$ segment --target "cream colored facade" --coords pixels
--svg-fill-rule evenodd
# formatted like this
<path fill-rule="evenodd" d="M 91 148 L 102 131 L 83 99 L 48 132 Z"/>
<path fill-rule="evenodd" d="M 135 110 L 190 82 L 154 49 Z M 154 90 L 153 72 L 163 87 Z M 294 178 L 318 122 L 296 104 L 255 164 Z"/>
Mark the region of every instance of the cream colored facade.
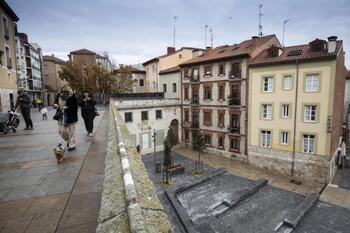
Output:
<path fill-rule="evenodd" d="M 13 19 L 6 13 L 1 5 L 0 10 L 0 23 L 1 27 L 0 32 L 0 49 L 1 53 L 0 76 L 0 112 L 9 110 L 14 103 L 17 95 L 17 87 L 16 58 L 15 35 L 15 23 Z M 5 2 L 1 4 L 6 4 Z M 4 33 L 8 31 L 9 33 Z M 9 36 L 4 36 L 6 34 Z"/>
<path fill-rule="evenodd" d="M 295 165 L 295 175 L 302 175 L 306 171 L 298 171 L 298 169 L 313 169 L 312 166 L 319 166 L 318 161 L 329 161 L 334 153 L 334 148 L 331 149 L 332 143 L 332 117 L 335 110 L 333 105 L 335 93 L 336 73 L 336 59 L 330 61 L 312 62 L 297 64 L 270 65 L 259 68 L 249 68 L 249 83 L 248 146 L 248 153 L 249 161 L 259 166 L 271 169 L 277 169 L 276 161 L 270 168 L 258 159 L 259 156 L 265 160 L 283 161 L 281 165 L 283 172 L 289 173 L 291 163 L 304 163 L 308 166 Z M 306 74 L 318 74 L 320 78 L 320 83 L 318 91 L 314 92 L 305 92 Z M 315 148 L 313 152 L 306 154 L 303 150 L 303 134 L 315 135 Z M 304 105 L 316 105 L 316 122 L 305 122 L 304 117 Z M 267 130 L 271 132 L 271 144 L 267 149 L 262 146 L 261 130 Z M 262 104 L 268 104 L 272 105 L 272 118 L 269 120 L 262 119 Z M 263 92 L 263 77 L 273 77 L 273 85 L 272 92 L 268 93 Z M 289 74 L 292 78 L 291 90 L 283 90 L 283 78 Z M 289 117 L 285 118 L 282 117 L 282 104 L 289 104 Z M 288 132 L 288 143 L 283 145 L 281 135 L 282 132 Z M 293 162 L 293 150 L 295 147 L 294 160 Z M 325 174 L 317 174 L 321 176 Z"/>
<path fill-rule="evenodd" d="M 159 76 L 159 72 L 176 66 L 200 54 L 195 52 L 196 48 L 190 48 L 184 47 L 171 54 L 167 54 L 163 56 L 155 58 L 144 63 L 143 65 L 146 72 L 145 87 L 146 92 L 158 92 L 162 91 L 162 87 L 158 84 L 160 83 Z"/>

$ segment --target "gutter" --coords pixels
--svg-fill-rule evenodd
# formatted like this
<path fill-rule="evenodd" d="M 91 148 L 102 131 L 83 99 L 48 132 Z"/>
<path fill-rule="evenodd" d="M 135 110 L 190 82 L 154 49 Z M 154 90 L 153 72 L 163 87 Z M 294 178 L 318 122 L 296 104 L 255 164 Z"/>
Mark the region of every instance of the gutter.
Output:
<path fill-rule="evenodd" d="M 298 99 L 299 73 L 299 60 L 296 60 L 296 82 L 295 101 L 294 114 L 293 131 L 293 148 L 292 155 L 291 172 L 291 176 L 294 176 L 295 170 L 295 164 L 296 142 L 296 126 L 297 116 L 298 102 L 297 104 Z"/>

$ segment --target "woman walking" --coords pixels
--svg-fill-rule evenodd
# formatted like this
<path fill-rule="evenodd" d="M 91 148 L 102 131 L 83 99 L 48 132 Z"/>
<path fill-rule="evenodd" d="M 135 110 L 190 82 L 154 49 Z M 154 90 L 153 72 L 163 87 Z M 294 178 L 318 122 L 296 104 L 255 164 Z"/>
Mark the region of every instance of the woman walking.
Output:
<path fill-rule="evenodd" d="M 89 136 L 91 137 L 94 135 L 92 134 L 93 128 L 93 122 L 96 115 L 96 111 L 95 108 L 96 102 L 93 97 L 91 93 L 89 91 L 85 90 L 79 100 L 79 106 L 81 106 L 81 114 L 85 124 L 85 127 L 87 131 Z"/>
<path fill-rule="evenodd" d="M 72 89 L 69 85 L 66 85 L 61 88 L 61 91 L 55 98 L 54 106 L 57 110 L 54 119 L 58 121 L 58 128 L 60 136 L 67 142 L 67 146 L 69 151 L 74 150 L 76 146 L 75 135 L 75 125 L 78 120 L 77 112 L 78 110 L 78 106 L 77 99 Z"/>

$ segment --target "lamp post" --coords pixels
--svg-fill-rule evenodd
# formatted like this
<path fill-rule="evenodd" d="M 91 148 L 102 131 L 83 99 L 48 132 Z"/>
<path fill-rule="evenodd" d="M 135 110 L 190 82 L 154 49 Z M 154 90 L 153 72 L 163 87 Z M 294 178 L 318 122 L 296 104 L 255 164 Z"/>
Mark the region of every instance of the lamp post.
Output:
<path fill-rule="evenodd" d="M 286 19 L 288 20 L 284 20 L 283 24 L 283 28 L 282 43 L 282 47 L 284 47 L 284 43 L 285 33 L 285 29 L 286 23 L 290 21 L 290 19 Z"/>
<path fill-rule="evenodd" d="M 156 137 L 157 135 L 154 128 L 152 138 L 153 138 L 154 148 L 154 159 L 153 157 L 154 163 L 154 169 L 155 173 L 157 173 L 156 160 Z"/>

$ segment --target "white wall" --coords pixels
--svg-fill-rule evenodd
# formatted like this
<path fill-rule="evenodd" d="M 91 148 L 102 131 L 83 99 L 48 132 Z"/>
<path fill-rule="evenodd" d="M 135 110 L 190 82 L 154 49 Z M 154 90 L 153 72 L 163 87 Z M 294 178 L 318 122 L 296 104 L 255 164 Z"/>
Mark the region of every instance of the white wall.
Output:
<path fill-rule="evenodd" d="M 167 98 L 176 98 L 180 99 L 181 97 L 181 75 L 180 71 L 177 72 L 165 74 L 160 74 L 160 83 L 159 85 L 160 91 L 164 92 L 164 97 Z M 173 87 L 174 83 L 176 86 L 176 92 L 173 92 Z M 165 93 L 163 87 L 165 83 L 167 91 Z"/>

